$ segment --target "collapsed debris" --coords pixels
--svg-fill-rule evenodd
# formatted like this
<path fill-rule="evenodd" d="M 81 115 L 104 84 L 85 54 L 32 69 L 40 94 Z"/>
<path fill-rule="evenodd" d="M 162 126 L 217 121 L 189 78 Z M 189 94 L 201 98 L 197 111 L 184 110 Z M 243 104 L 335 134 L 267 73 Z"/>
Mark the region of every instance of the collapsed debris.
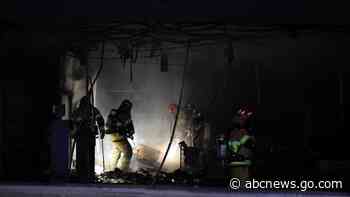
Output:
<path fill-rule="evenodd" d="M 152 184 L 156 172 L 152 170 L 141 169 L 135 172 L 123 172 L 119 170 L 112 171 L 101 174 L 96 177 L 96 183 L 121 184 L 136 184 L 147 185 Z M 171 173 L 162 172 L 158 175 L 158 179 L 157 184 L 175 184 L 179 185 L 192 184 L 196 184 L 200 183 L 201 177 L 192 175 L 186 172 L 179 169 Z"/>

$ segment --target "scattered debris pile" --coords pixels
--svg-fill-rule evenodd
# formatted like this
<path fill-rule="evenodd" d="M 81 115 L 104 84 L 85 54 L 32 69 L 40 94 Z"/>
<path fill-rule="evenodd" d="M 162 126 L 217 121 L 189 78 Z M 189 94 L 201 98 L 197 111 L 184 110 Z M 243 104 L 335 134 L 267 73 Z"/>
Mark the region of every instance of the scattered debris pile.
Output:
<path fill-rule="evenodd" d="M 148 184 L 152 182 L 152 176 L 144 170 L 135 172 L 123 172 L 117 169 L 114 171 L 109 171 L 97 176 L 97 182 L 100 183 L 127 184 Z"/>
<path fill-rule="evenodd" d="M 135 172 L 123 172 L 119 170 L 112 171 L 103 173 L 103 174 L 97 176 L 97 183 L 122 184 L 140 184 L 147 185 L 152 184 L 156 172 L 150 170 L 142 169 Z M 161 172 L 159 175 L 157 184 L 175 184 L 179 185 L 188 184 L 200 184 L 200 178 L 192 175 L 184 171 L 177 170 L 171 173 Z"/>

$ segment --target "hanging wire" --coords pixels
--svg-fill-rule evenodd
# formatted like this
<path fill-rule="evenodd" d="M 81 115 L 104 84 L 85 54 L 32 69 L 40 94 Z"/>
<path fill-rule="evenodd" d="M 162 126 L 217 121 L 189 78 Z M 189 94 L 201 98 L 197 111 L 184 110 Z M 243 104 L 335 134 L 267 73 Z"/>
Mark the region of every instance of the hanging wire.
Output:
<path fill-rule="evenodd" d="M 105 44 L 105 40 L 102 41 L 102 46 L 100 60 L 100 66 L 98 71 L 94 79 L 91 83 L 90 89 L 88 93 L 89 93 L 89 96 L 92 92 L 92 90 L 95 84 L 101 73 L 103 69 L 104 64 L 104 60 Z"/>
<path fill-rule="evenodd" d="M 233 63 L 233 59 L 237 58 L 237 56 L 235 53 L 235 51 L 237 51 L 232 48 L 233 51 L 231 51 L 233 56 L 232 58 L 227 58 L 228 62 L 224 64 L 226 65 L 225 68 L 223 83 L 223 88 L 217 88 L 216 89 L 215 95 L 209 100 L 208 107 L 210 110 L 210 106 L 217 104 L 217 100 L 219 96 L 219 95 L 223 97 L 225 95 L 225 91 L 227 90 L 230 80 L 230 79 L 229 73 L 231 73 L 232 63 Z M 228 47 L 232 47 L 232 41 L 233 40 L 229 39 L 227 45 L 228 43 Z M 211 110 L 207 113 L 210 115 L 212 114 L 212 110 Z M 221 91 L 219 91 L 219 89 L 223 90 Z M 231 54 L 226 54 L 229 55 Z"/>
<path fill-rule="evenodd" d="M 130 60 L 130 79 L 129 80 L 131 84 L 133 81 L 133 67 L 132 60 Z"/>
<path fill-rule="evenodd" d="M 172 144 L 174 138 L 175 132 L 177 126 L 178 118 L 180 111 L 182 103 L 184 91 L 185 81 L 186 70 L 188 65 L 189 59 L 190 46 L 190 42 L 188 40 L 186 51 L 186 55 L 185 62 L 183 70 L 182 80 L 182 84 L 180 92 L 180 94 L 177 107 L 174 124 L 173 124 L 171 136 L 165 153 L 161 163 L 154 178 L 152 185 L 155 186 L 158 180 L 159 174 L 160 173 L 162 169 L 168 154 Z"/>

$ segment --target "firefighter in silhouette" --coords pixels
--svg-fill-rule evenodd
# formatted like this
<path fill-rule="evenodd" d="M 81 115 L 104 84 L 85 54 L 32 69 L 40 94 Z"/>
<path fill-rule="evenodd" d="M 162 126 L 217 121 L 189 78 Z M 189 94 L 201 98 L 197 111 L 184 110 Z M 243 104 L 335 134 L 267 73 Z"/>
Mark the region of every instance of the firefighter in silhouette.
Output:
<path fill-rule="evenodd" d="M 226 165 L 230 177 L 235 177 L 241 180 L 248 180 L 254 173 L 255 164 L 254 160 L 255 140 L 252 130 L 252 119 L 254 114 L 250 107 L 242 106 L 236 112 L 233 117 L 232 126 L 229 132 L 228 144 L 228 150 L 227 161 Z"/>
<path fill-rule="evenodd" d="M 229 133 L 228 146 L 230 154 L 230 160 L 233 161 L 239 161 L 250 160 L 252 157 L 252 150 L 254 149 L 255 143 L 255 139 L 252 133 L 251 121 L 253 115 L 253 111 L 247 107 L 243 106 L 238 109 L 236 114 L 234 116 L 232 122 L 232 126 Z"/>
<path fill-rule="evenodd" d="M 115 167 L 120 170 L 125 171 L 129 170 L 129 165 L 132 155 L 132 148 L 129 142 L 128 143 L 128 138 L 133 139 L 134 130 L 134 126 L 132 121 L 131 116 L 132 103 L 128 100 L 124 100 L 121 104 L 118 109 L 112 109 L 108 115 L 107 126 L 106 134 L 110 134 L 112 139 L 113 149 L 113 163 Z"/>
<path fill-rule="evenodd" d="M 81 182 L 90 182 L 94 181 L 95 174 L 94 170 L 95 164 L 95 139 L 99 129 L 101 133 L 102 139 L 104 135 L 104 129 L 105 123 L 103 118 L 98 109 L 92 105 L 88 96 L 84 96 L 80 101 L 79 106 L 72 114 L 72 120 L 74 128 L 73 132 L 73 136 L 76 141 L 76 166 L 77 174 Z"/>

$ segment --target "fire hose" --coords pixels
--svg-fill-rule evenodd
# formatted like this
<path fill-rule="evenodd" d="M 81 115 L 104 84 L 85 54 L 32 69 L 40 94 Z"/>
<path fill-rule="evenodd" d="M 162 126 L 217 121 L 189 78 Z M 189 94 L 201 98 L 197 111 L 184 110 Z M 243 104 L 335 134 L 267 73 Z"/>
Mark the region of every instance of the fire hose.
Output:
<path fill-rule="evenodd" d="M 170 139 L 165 153 L 161 163 L 154 178 L 152 185 L 155 186 L 156 182 L 157 183 L 159 175 L 162 169 L 168 154 L 172 143 L 177 125 L 178 120 L 179 112 L 181 108 L 182 101 L 184 92 L 184 88 L 185 80 L 186 69 L 188 65 L 189 59 L 190 46 L 190 42 L 188 40 L 186 51 L 186 55 L 184 67 L 183 69 L 182 82 L 179 99 L 178 102 L 177 109 L 174 122 Z"/>

